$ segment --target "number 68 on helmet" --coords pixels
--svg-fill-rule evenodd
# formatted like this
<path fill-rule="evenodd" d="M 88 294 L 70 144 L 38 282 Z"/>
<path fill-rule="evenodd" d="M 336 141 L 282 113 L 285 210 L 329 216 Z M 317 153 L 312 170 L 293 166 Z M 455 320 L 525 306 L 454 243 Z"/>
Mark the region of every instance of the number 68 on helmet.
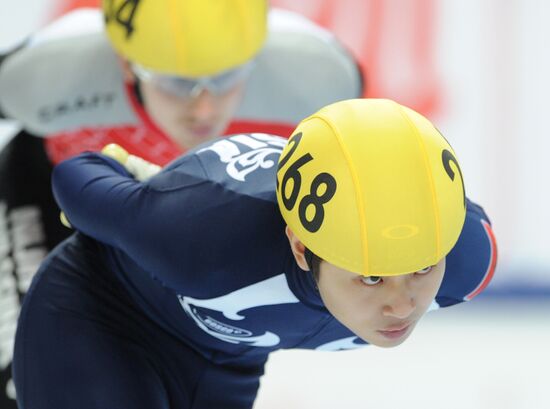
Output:
<path fill-rule="evenodd" d="M 277 198 L 282 215 L 286 223 L 309 250 L 324 260 L 341 268 L 363 275 L 390 276 L 410 273 L 438 263 L 455 245 L 464 224 L 466 209 L 465 193 L 461 170 L 450 145 L 429 120 L 412 110 L 387 99 L 357 99 L 338 102 L 322 109 L 300 123 L 280 156 L 277 173 Z"/>

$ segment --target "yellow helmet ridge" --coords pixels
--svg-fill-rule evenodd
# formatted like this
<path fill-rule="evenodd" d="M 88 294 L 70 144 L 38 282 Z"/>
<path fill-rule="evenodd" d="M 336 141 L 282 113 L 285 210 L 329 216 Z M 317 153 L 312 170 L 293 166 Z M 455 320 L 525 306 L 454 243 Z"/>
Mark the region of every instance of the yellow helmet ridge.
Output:
<path fill-rule="evenodd" d="M 414 272 L 439 262 L 454 246 L 462 229 L 466 213 L 464 185 L 460 168 L 453 150 L 446 140 L 426 118 L 410 109 L 390 100 L 378 99 L 354 99 L 335 103 L 322 109 L 299 124 L 280 157 L 277 174 L 277 198 L 281 212 L 287 224 L 311 251 L 331 264 L 362 275 L 390 276 Z"/>
<path fill-rule="evenodd" d="M 106 23 L 107 34 L 114 48 L 124 57 L 147 68 L 160 73 L 192 77 L 212 75 L 238 66 L 248 61 L 260 50 L 266 37 L 267 25 L 267 0 L 102 0 L 102 7 Z"/>

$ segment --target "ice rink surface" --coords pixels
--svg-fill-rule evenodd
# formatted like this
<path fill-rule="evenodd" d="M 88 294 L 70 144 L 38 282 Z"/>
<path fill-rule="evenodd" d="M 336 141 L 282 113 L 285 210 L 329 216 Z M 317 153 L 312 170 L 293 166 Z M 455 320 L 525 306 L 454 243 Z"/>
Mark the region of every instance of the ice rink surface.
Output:
<path fill-rule="evenodd" d="M 470 303 L 439 310 L 428 314 L 405 343 L 393 349 L 369 347 L 360 350 L 339 352 L 284 351 L 273 354 L 268 362 L 255 409 L 306 409 L 362 408 L 370 409 L 550 409 L 550 301 L 493 300 L 475 300 Z"/>

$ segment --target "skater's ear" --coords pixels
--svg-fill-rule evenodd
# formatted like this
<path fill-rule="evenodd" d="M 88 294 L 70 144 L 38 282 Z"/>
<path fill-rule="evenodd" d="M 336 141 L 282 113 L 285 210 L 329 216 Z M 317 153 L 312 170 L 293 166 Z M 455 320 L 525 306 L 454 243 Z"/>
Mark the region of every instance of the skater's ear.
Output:
<path fill-rule="evenodd" d="M 292 251 L 295 259 L 298 265 L 302 270 L 307 271 L 311 271 L 316 283 L 320 282 L 319 281 L 320 271 L 320 265 L 323 260 L 312 252 L 305 246 L 288 226 L 287 226 L 285 230 Z"/>
<path fill-rule="evenodd" d="M 290 246 L 296 262 L 301 269 L 305 271 L 309 271 L 310 269 L 307 262 L 306 257 L 306 248 L 305 246 L 288 226 L 286 226 L 285 231 L 287 237 L 289 241 Z"/>

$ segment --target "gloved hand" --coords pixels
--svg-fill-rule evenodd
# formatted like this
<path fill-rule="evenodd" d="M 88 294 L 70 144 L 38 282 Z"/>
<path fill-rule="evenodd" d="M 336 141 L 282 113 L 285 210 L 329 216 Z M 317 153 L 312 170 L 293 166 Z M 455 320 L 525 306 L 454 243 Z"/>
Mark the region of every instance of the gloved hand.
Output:
<path fill-rule="evenodd" d="M 132 174 L 136 180 L 144 181 L 157 174 L 162 168 L 159 166 L 134 155 L 129 154 L 126 150 L 119 145 L 115 144 L 108 144 L 102 149 L 101 153 L 106 156 L 113 158 L 124 166 L 128 172 Z M 71 229 L 72 227 L 63 211 L 60 212 L 60 220 L 63 225 Z"/>
<path fill-rule="evenodd" d="M 155 164 L 149 162 L 137 156 L 129 154 L 126 150 L 119 145 L 115 144 L 109 144 L 102 149 L 101 153 L 114 159 L 120 163 L 133 175 L 136 180 L 144 181 L 157 174 L 162 168 Z"/>

